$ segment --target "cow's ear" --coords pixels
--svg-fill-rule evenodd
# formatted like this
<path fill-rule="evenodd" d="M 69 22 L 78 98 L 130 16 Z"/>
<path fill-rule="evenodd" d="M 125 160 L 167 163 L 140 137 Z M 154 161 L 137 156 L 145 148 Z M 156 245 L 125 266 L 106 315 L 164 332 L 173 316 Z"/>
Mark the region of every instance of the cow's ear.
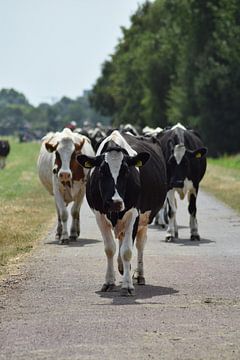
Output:
<path fill-rule="evenodd" d="M 77 152 L 80 152 L 82 148 L 85 141 L 85 139 L 82 139 L 80 142 L 76 143 L 74 143 L 75 147 L 75 151 Z"/>
<path fill-rule="evenodd" d="M 58 145 L 58 143 L 57 143 L 54 145 L 48 142 L 45 143 L 46 150 L 50 153 L 54 152 L 56 149 Z"/>
<path fill-rule="evenodd" d="M 142 152 L 133 157 L 128 157 L 127 162 L 129 166 L 133 166 L 140 167 L 144 165 L 149 159 L 150 158 L 150 154 L 146 152 Z"/>
<path fill-rule="evenodd" d="M 207 148 L 203 147 L 204 148 L 200 148 L 194 151 L 190 151 L 189 153 L 192 158 L 199 159 L 204 158 L 202 157 L 206 156 L 207 152 Z"/>
<path fill-rule="evenodd" d="M 79 164 L 85 168 L 89 169 L 100 165 L 102 161 L 102 156 L 92 157 L 85 155 L 78 155 L 76 158 Z"/>

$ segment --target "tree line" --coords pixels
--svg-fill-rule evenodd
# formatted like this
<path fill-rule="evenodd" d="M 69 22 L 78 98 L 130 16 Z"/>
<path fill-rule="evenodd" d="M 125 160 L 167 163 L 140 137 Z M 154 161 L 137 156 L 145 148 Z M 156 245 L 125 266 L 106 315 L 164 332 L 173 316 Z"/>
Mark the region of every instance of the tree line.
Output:
<path fill-rule="evenodd" d="M 91 104 L 104 115 L 112 117 L 113 126 L 117 126 L 123 123 L 130 123 L 143 127 L 147 125 L 154 127 L 158 126 L 163 127 L 180 122 L 185 126 L 192 127 L 199 131 L 208 148 L 211 155 L 216 156 L 225 153 L 239 153 L 240 123 L 240 16 L 239 0 L 157 0 L 153 2 L 146 1 L 131 17 L 131 24 L 129 28 L 122 28 L 122 36 L 109 60 L 106 60 L 102 67 L 102 71 L 93 88 L 90 97 Z"/>
<path fill-rule="evenodd" d="M 89 102 L 89 92 L 85 91 L 83 95 L 74 100 L 67 97 L 64 97 L 54 104 L 42 103 L 38 106 L 34 106 L 30 104 L 25 95 L 13 89 L 2 89 L 0 92 L 0 135 L 22 135 L 27 134 L 31 139 L 31 136 L 39 138 L 46 134 L 47 132 L 60 130 L 72 121 L 76 122 L 78 127 L 82 127 L 85 122 L 91 123 L 93 127 L 98 122 L 108 125 L 110 121 L 108 117 L 103 116 L 96 112 Z"/>

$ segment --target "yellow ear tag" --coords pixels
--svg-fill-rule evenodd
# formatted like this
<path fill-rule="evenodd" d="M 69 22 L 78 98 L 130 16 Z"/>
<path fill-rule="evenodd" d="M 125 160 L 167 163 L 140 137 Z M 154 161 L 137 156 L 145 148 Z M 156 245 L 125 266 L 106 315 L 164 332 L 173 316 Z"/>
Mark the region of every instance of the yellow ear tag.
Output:
<path fill-rule="evenodd" d="M 137 167 L 141 167 L 142 166 L 142 162 L 143 161 L 139 160 L 137 161 L 135 166 Z"/>
<path fill-rule="evenodd" d="M 201 153 L 197 153 L 195 156 L 195 158 L 201 158 L 202 157 Z"/>
<path fill-rule="evenodd" d="M 92 164 L 88 161 L 87 161 L 84 163 L 84 167 L 87 168 L 92 168 Z"/>

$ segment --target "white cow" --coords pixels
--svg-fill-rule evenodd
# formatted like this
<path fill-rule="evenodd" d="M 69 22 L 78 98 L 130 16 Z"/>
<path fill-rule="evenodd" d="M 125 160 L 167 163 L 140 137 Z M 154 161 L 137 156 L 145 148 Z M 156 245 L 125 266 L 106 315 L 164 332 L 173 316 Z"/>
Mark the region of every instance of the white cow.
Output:
<path fill-rule="evenodd" d="M 84 154 L 90 156 L 95 155 L 89 139 L 81 134 L 73 133 L 70 129 L 66 128 L 62 132 L 48 133 L 42 140 L 42 144 L 38 160 L 38 172 L 41 182 L 53 197 L 54 195 L 58 218 L 58 223 L 56 235 L 60 244 L 69 242 L 69 235 L 67 227 L 68 214 L 67 207 L 69 203 L 73 202 L 71 210 L 72 220 L 70 232 L 70 240 L 76 240 L 80 233 L 80 208 L 85 194 L 86 182 L 86 177 L 89 170 L 82 168 L 76 160 L 76 155 Z"/>

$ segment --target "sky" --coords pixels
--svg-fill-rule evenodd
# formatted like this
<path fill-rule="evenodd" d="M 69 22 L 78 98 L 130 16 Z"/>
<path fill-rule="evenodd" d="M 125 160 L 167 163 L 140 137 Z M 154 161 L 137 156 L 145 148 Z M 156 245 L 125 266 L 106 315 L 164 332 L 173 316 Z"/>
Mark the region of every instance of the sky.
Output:
<path fill-rule="evenodd" d="M 36 106 L 42 102 L 54 103 L 63 96 L 67 96 L 73 99 L 82 95 L 84 90 L 90 90 L 101 73 L 101 65 L 109 58 L 122 35 L 121 26 L 130 27 L 130 17 L 145 0 L 0 0 L 0 88 L 13 88 L 26 96 L 30 103 Z"/>

